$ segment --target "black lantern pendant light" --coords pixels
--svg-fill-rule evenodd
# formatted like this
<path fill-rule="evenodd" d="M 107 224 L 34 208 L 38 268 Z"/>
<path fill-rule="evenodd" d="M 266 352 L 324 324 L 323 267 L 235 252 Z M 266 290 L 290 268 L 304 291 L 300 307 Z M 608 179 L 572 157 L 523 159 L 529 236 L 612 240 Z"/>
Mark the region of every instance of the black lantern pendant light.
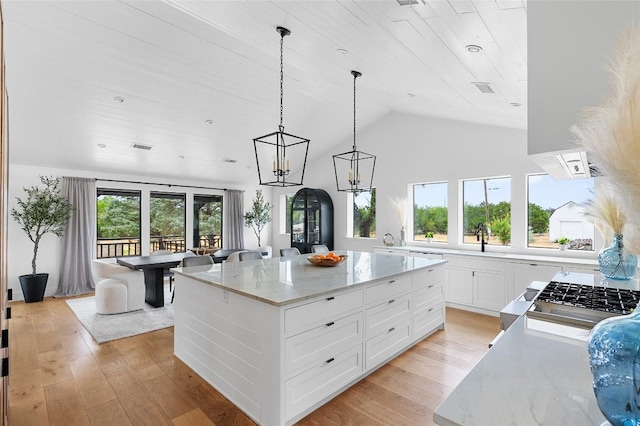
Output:
<path fill-rule="evenodd" d="M 338 191 L 351 192 L 356 194 L 364 191 L 371 191 L 373 183 L 373 177 L 375 166 L 376 156 L 357 150 L 356 141 L 356 79 L 362 75 L 359 71 L 350 71 L 354 78 L 353 129 L 353 146 L 351 151 L 340 154 L 334 155 L 333 158 L 336 181 Z"/>
<path fill-rule="evenodd" d="M 306 164 L 309 140 L 284 132 L 283 119 L 283 43 L 284 37 L 291 34 L 288 29 L 281 27 L 276 27 L 281 36 L 280 51 L 280 123 L 278 131 L 253 139 L 260 185 L 275 186 L 291 186 L 302 185 Z"/>

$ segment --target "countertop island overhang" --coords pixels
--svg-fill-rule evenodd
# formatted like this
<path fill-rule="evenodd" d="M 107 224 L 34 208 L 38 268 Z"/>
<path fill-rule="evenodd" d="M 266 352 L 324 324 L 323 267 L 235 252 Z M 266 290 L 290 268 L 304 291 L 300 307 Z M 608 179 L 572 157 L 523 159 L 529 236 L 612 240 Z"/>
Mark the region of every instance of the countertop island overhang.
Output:
<path fill-rule="evenodd" d="M 174 351 L 179 358 L 259 424 L 270 425 L 292 424 L 436 330 L 444 328 L 444 261 L 412 257 L 349 251 L 339 252 L 348 256 L 347 260 L 334 267 L 315 266 L 308 262 L 305 255 L 176 269 Z"/>

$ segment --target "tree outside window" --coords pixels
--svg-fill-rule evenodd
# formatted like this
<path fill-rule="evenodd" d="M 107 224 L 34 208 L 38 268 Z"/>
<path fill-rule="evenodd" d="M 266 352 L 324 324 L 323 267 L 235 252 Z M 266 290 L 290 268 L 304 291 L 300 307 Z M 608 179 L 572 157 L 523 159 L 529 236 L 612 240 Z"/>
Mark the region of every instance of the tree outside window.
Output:
<path fill-rule="evenodd" d="M 486 227 L 485 243 L 493 245 L 510 245 L 511 237 L 511 181 L 510 177 L 463 180 L 463 244 L 480 244 L 479 235 L 479 227 Z"/>
<path fill-rule="evenodd" d="M 448 242 L 448 200 L 447 196 L 448 186 L 447 182 L 439 182 L 435 183 L 426 183 L 413 185 L 413 241 L 423 241 L 431 239 L 437 242 Z"/>
<path fill-rule="evenodd" d="M 141 230 L 140 222 L 141 212 L 140 192 L 98 188 L 97 193 L 97 247 L 96 254 L 97 258 L 103 258 L 119 256 L 140 255 L 140 240 Z"/>
<path fill-rule="evenodd" d="M 353 237 L 371 238 L 375 238 L 376 234 L 376 190 L 374 187 L 370 192 L 368 191 L 361 192 L 353 195 Z"/>

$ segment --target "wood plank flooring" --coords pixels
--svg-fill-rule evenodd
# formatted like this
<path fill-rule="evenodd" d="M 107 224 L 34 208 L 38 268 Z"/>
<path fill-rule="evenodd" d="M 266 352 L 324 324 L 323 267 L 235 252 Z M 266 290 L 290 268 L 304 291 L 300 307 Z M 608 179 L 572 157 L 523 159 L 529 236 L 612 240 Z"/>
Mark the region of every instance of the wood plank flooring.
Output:
<path fill-rule="evenodd" d="M 173 355 L 173 327 L 100 345 L 96 344 L 62 299 L 47 298 L 44 302 L 27 304 L 18 301 L 11 304 L 13 313 L 10 323 L 10 341 L 9 424 L 13 426 L 31 425 L 254 425 L 251 420 Z M 499 331 L 498 318 L 447 308 L 446 330 L 437 332 L 300 421 L 298 425 L 432 425 L 433 411 L 486 352 L 489 343 Z"/>

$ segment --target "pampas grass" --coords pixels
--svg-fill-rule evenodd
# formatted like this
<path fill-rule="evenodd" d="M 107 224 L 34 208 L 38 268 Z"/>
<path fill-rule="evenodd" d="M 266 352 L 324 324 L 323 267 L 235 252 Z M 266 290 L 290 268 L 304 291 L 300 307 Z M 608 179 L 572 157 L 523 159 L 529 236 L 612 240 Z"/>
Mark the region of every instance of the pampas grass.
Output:
<path fill-rule="evenodd" d="M 608 67 L 611 74 L 611 89 L 600 107 L 592 108 L 585 111 L 582 120 L 570 129 L 576 137 L 576 142 L 592 155 L 594 161 L 613 189 L 615 201 L 626 217 L 627 227 L 625 238 L 625 246 L 634 253 L 640 253 L 640 188 L 640 27 L 631 27 L 619 37 Z"/>
<path fill-rule="evenodd" d="M 402 226 L 406 226 L 407 214 L 407 198 L 397 197 L 399 198 L 390 197 L 391 204 L 394 208 L 396 215 Z"/>
<path fill-rule="evenodd" d="M 620 210 L 616 196 L 609 188 L 604 187 L 600 187 L 596 193 L 593 200 L 585 204 L 586 215 L 592 218 L 594 223 L 603 236 L 608 245 L 612 238 L 612 234 L 622 234 L 625 227 L 626 220 L 626 216 L 624 212 Z"/>

